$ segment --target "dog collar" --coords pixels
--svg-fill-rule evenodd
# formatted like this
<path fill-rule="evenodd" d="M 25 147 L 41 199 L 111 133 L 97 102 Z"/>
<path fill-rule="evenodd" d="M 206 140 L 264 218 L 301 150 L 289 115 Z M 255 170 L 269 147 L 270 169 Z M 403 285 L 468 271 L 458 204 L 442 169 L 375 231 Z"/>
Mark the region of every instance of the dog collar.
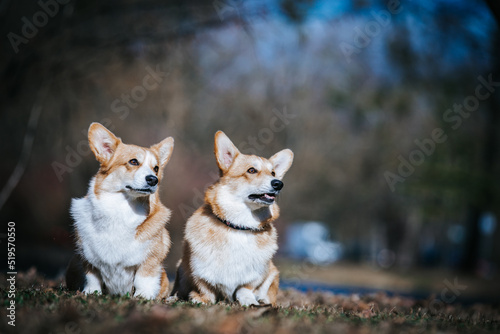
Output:
<path fill-rule="evenodd" d="M 239 230 L 256 232 L 260 232 L 264 230 L 261 229 L 248 227 L 244 227 L 233 224 L 230 222 L 221 218 L 218 216 L 214 214 L 214 215 L 216 218 L 227 226 L 234 229 Z"/>

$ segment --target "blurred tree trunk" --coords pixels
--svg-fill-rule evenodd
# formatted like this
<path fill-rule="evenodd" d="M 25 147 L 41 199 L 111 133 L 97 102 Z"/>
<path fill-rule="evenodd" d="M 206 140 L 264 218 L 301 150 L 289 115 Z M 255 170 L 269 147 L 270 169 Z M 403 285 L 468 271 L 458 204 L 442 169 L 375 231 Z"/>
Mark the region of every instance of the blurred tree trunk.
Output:
<path fill-rule="evenodd" d="M 479 186 L 477 199 L 473 199 L 474 203 L 470 205 L 468 210 L 465 252 L 461 266 L 461 269 L 465 272 L 474 272 L 477 268 L 479 255 L 480 237 L 479 223 L 484 212 L 493 208 L 495 196 L 494 191 L 494 186 L 491 181 L 491 177 L 494 172 L 496 159 L 499 153 L 499 140 L 498 136 L 500 125 L 500 103 L 499 92 L 495 91 L 487 101 L 487 112 L 485 126 L 485 140 L 482 161 L 481 174 L 484 178 Z M 493 56 L 492 77 L 495 82 L 500 81 L 500 3 L 495 0 L 486 0 L 487 3 L 497 22 L 497 29 L 493 40 L 492 50 Z"/>

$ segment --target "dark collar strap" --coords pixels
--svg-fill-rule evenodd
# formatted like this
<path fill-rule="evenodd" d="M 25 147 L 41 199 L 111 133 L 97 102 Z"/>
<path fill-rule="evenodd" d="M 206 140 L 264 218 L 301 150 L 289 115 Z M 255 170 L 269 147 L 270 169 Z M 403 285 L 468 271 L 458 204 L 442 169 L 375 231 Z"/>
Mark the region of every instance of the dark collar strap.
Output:
<path fill-rule="evenodd" d="M 232 224 L 232 223 L 226 220 L 222 219 L 218 216 L 214 214 L 214 215 L 216 218 L 227 226 L 234 229 L 239 230 L 256 232 L 260 232 L 264 230 L 261 229 L 259 229 L 248 227 L 244 227 Z"/>

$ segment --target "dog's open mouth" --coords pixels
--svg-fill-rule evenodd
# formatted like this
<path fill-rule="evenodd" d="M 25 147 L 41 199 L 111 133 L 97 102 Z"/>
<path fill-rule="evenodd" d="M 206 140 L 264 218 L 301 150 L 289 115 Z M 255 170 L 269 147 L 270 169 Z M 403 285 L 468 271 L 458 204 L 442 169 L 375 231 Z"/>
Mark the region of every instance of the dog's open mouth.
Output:
<path fill-rule="evenodd" d="M 126 188 L 133 191 L 146 194 L 150 194 L 154 193 L 153 189 L 149 188 L 134 188 L 130 186 L 127 185 Z"/>
<path fill-rule="evenodd" d="M 249 199 L 256 201 L 262 202 L 267 204 L 271 204 L 275 201 L 277 194 L 278 193 L 265 193 L 263 194 L 255 194 L 249 195 Z"/>

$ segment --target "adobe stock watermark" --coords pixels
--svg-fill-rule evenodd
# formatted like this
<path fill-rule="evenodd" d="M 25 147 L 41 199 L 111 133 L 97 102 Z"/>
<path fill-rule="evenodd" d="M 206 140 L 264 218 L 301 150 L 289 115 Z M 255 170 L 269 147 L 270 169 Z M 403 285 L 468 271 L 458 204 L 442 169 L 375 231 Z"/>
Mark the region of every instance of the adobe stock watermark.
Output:
<path fill-rule="evenodd" d="M 467 286 L 459 284 L 457 276 L 455 277 L 452 284 L 447 278 L 442 283 L 446 286 L 441 291 L 439 298 L 436 298 L 430 302 L 428 306 L 429 310 L 433 315 L 444 309 L 445 304 L 450 304 L 456 301 L 457 297 L 461 295 L 463 291 L 467 290 Z"/>
<path fill-rule="evenodd" d="M 449 138 L 445 130 L 441 128 L 434 128 L 429 137 L 421 140 L 416 138 L 414 142 L 417 148 L 411 151 L 407 157 L 398 156 L 399 164 L 397 168 L 397 172 L 385 171 L 384 176 L 387 184 L 392 192 L 394 192 L 398 183 L 402 183 L 415 172 L 416 168 L 424 163 L 426 159 L 434 153 L 438 144 L 444 143 Z M 479 107 L 481 101 L 485 101 L 495 92 L 496 88 L 500 86 L 500 82 L 493 81 L 492 74 L 489 74 L 487 79 L 482 76 L 477 77 L 479 83 L 475 88 L 474 93 L 466 97 L 460 104 L 456 103 L 450 108 L 443 113 L 442 118 L 445 124 L 449 124 L 452 130 L 456 130 L 463 124 L 463 120 L 469 118 Z"/>
<path fill-rule="evenodd" d="M 157 89 L 167 75 L 168 73 L 161 70 L 159 63 L 154 70 L 150 66 L 146 66 L 145 70 L 149 73 L 142 79 L 142 85 L 138 85 L 131 89 L 130 94 L 126 93 L 122 93 L 120 97 L 114 100 L 111 104 L 111 109 L 114 113 L 119 114 L 119 119 L 124 120 L 129 114 L 131 109 L 135 109 L 139 104 L 147 98 L 148 92 Z"/>
<path fill-rule="evenodd" d="M 19 35 L 13 32 L 8 32 L 7 37 L 16 55 L 19 51 L 19 46 L 22 44 L 26 44 L 37 35 L 40 29 L 46 26 L 49 21 L 49 18 L 55 17 L 60 11 L 61 7 L 71 2 L 71 0 L 39 0 L 37 3 L 41 9 L 33 14 L 31 20 L 24 15 L 21 19 L 23 24 Z"/>
<path fill-rule="evenodd" d="M 370 45 L 373 39 L 381 33 L 382 29 L 390 25 L 393 16 L 399 14 L 403 8 L 401 5 L 399 0 L 391 0 L 387 2 L 387 9 L 377 11 L 373 10 L 369 13 L 373 19 L 367 22 L 362 29 L 357 26 L 354 29 L 354 35 L 352 43 L 342 42 L 339 46 L 348 63 L 351 63 L 353 55 L 361 53 L 361 51 Z"/>
<path fill-rule="evenodd" d="M 273 141 L 276 133 L 283 131 L 292 119 L 296 118 L 296 115 L 289 113 L 285 105 L 282 112 L 274 107 L 272 111 L 273 115 L 269 121 L 269 127 L 265 127 L 260 129 L 256 136 L 248 135 L 247 140 L 242 142 L 238 145 L 239 149 L 245 151 L 246 154 L 250 154 L 257 155 L 269 144 Z"/>
<path fill-rule="evenodd" d="M 112 101 L 110 108 L 113 113 L 118 115 L 120 120 L 126 119 L 130 113 L 130 110 L 138 107 L 140 103 L 146 99 L 149 91 L 157 89 L 169 72 L 165 72 L 161 70 L 160 65 L 156 65 L 155 70 L 149 66 L 144 67 L 147 73 L 143 78 L 142 82 L 131 89 L 129 93 L 123 93 L 120 97 Z M 65 147 L 66 153 L 64 163 L 53 161 L 51 166 L 59 181 L 62 182 L 66 173 L 70 173 L 83 161 L 83 157 L 88 156 L 91 152 L 88 142 L 88 128 L 80 130 L 85 139 L 80 140 L 74 148 L 68 145 Z M 110 118 L 104 118 L 99 122 L 111 131 L 115 130 L 115 126 Z"/>
<path fill-rule="evenodd" d="M 275 134 L 284 130 L 297 115 L 290 113 L 285 105 L 282 111 L 275 108 L 272 111 L 273 115 L 269 121 L 269 127 L 265 127 L 259 130 L 256 136 L 248 136 L 246 141 L 241 142 L 237 147 L 245 154 L 250 154 L 259 155 L 257 151 L 262 151 L 265 147 L 273 141 Z M 213 171 L 209 173 L 211 181 L 206 184 L 202 189 L 198 188 L 193 188 L 194 197 L 190 205 L 182 203 L 178 207 L 184 220 L 187 220 L 196 209 L 204 204 L 204 190 L 219 179 L 219 173 Z"/>

